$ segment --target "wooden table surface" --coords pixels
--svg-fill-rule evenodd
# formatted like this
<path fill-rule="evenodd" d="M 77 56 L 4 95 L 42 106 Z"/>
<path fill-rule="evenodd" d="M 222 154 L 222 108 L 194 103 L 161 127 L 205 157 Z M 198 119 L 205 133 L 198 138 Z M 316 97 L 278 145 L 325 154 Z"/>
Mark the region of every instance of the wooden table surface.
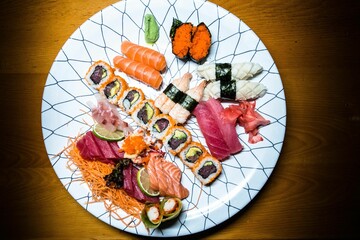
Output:
<path fill-rule="evenodd" d="M 209 239 L 279 239 L 330 238 L 360 237 L 359 227 L 355 223 L 359 216 L 360 190 L 359 184 L 360 114 L 359 54 L 360 10 L 358 1 L 246 0 L 213 0 L 213 2 L 230 11 L 251 27 L 268 48 L 277 65 L 284 85 L 287 105 L 287 122 L 285 142 L 278 162 L 268 182 L 247 208 L 224 223 L 194 237 Z M 116 1 L 112 0 L 92 1 L 66 0 L 60 1 L 2 1 L 0 5 L 0 21 L 2 34 L 0 68 L 2 100 L 5 110 L 1 116 L 2 154 L 0 166 L 0 185 L 2 192 L 0 208 L 2 219 L 0 230 L 1 239 L 110 239 L 137 238 L 137 236 L 120 231 L 95 218 L 78 204 L 62 186 L 49 161 L 42 138 L 41 123 L 41 104 L 44 84 L 53 61 L 61 47 L 69 37 L 81 24 L 98 11 Z"/>

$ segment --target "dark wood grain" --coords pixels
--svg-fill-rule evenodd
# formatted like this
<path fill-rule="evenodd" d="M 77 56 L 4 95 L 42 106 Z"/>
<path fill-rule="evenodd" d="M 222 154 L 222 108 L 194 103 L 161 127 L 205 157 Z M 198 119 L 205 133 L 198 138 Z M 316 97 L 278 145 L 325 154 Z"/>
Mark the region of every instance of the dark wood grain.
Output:
<path fill-rule="evenodd" d="M 262 239 L 351 238 L 360 237 L 360 232 L 355 222 L 360 214 L 360 173 L 360 129 L 359 38 L 360 34 L 359 3 L 355 1 L 306 1 L 214 0 L 213 2 L 230 11 L 244 21 L 262 40 L 275 60 L 284 84 L 287 107 L 287 125 L 285 142 L 278 163 L 266 185 L 248 206 L 229 220 L 204 233 L 196 234 L 193 238 L 218 239 Z M 0 69 L 1 85 L 1 100 L 4 111 L 0 119 L 2 141 L 1 145 L 0 182 L 2 193 L 0 208 L 4 223 L 0 225 L 0 236 L 7 239 L 136 239 L 134 235 L 122 232 L 98 220 L 76 203 L 59 181 L 48 159 L 42 138 L 40 109 L 44 84 L 53 61 L 59 50 L 68 38 L 84 21 L 103 8 L 117 1 L 110 0 L 96 1 L 39 1 L 1 1 L 0 6 L 0 24 L 2 32 Z"/>

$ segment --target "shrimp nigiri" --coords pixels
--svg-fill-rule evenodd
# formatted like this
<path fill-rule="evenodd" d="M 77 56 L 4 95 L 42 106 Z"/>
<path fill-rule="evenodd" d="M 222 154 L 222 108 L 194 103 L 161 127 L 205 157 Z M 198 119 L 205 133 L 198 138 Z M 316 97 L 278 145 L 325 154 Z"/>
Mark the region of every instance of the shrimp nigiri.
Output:
<path fill-rule="evenodd" d="M 187 119 L 198 103 L 201 99 L 202 98 L 204 89 L 206 85 L 206 81 L 204 80 L 198 85 L 197 86 L 186 91 L 186 96 L 178 103 L 176 103 L 169 113 L 170 116 L 174 118 L 177 122 L 183 124 Z"/>
<path fill-rule="evenodd" d="M 123 41 L 121 45 L 121 51 L 124 55 L 133 60 L 147 65 L 153 68 L 158 71 L 161 71 L 165 69 L 166 65 L 166 61 L 164 55 L 159 52 L 152 49 L 135 44 L 129 41 Z"/>
<path fill-rule="evenodd" d="M 121 71 L 132 77 L 133 77 L 146 84 L 154 88 L 154 89 L 158 89 L 160 86 L 162 82 L 162 77 L 160 73 L 154 69 L 142 63 L 120 56 L 116 56 L 113 60 L 114 66 Z"/>
<path fill-rule="evenodd" d="M 164 114 L 168 114 L 175 104 L 184 96 L 185 92 L 189 89 L 189 85 L 190 81 L 192 78 L 192 74 L 190 73 L 186 73 L 180 78 L 174 79 L 167 87 L 155 100 L 155 106 L 161 110 Z"/>

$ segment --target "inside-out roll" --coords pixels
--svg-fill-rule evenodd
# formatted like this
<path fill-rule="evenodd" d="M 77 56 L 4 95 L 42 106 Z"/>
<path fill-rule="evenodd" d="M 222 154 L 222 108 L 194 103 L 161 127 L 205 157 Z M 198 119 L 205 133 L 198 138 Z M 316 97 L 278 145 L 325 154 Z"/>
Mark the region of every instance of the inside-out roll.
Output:
<path fill-rule="evenodd" d="M 174 156 L 181 152 L 181 150 L 185 148 L 192 140 L 191 133 L 183 126 L 175 125 L 177 126 L 173 126 L 165 137 L 163 141 L 164 145 L 169 151 Z"/>
<path fill-rule="evenodd" d="M 150 123 L 152 119 L 160 113 L 159 109 L 155 107 L 154 102 L 153 100 L 149 99 L 145 99 L 139 103 L 131 114 L 131 116 L 136 123 L 141 127 L 147 129 L 147 128 Z"/>
<path fill-rule="evenodd" d="M 118 102 L 118 106 L 124 111 L 130 115 L 135 108 L 141 101 L 145 99 L 145 96 L 142 90 L 138 88 L 132 87 L 128 87 L 130 88 L 127 88 L 119 99 Z"/>
<path fill-rule="evenodd" d="M 93 63 L 88 70 L 85 76 L 85 80 L 87 81 L 89 85 L 98 90 L 108 83 L 114 75 L 114 69 L 112 69 L 110 65 L 104 61 L 100 60 Z"/>
<path fill-rule="evenodd" d="M 148 130 L 149 130 L 151 135 L 157 139 L 162 140 L 167 134 L 172 127 L 176 125 L 176 121 L 170 116 L 166 114 L 160 114 L 156 116 L 155 116 L 149 125 Z"/>
<path fill-rule="evenodd" d="M 208 151 L 207 151 L 203 145 L 197 142 L 193 141 L 185 147 L 179 154 L 179 157 L 184 164 L 190 168 L 194 168 L 193 167 L 199 160 L 205 156 L 209 155 Z"/>
<path fill-rule="evenodd" d="M 214 181 L 220 174 L 222 170 L 222 167 L 221 162 L 212 156 L 208 155 L 202 158 L 193 166 L 192 171 L 197 179 L 202 183 L 202 184 L 207 185 Z"/>
<path fill-rule="evenodd" d="M 128 85 L 126 81 L 122 78 L 120 76 L 114 75 L 110 80 L 110 81 L 106 83 L 103 87 L 99 89 L 99 93 L 104 96 L 108 99 L 110 103 L 117 105 L 118 103 L 119 98 L 121 97 L 126 88 L 128 88 Z"/>

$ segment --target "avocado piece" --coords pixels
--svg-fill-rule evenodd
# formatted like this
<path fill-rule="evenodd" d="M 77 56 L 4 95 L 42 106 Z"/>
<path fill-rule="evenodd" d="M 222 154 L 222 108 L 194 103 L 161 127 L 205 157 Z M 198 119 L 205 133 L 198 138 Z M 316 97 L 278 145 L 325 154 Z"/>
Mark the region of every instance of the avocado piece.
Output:
<path fill-rule="evenodd" d="M 150 104 L 146 103 L 145 104 L 147 116 L 147 120 L 151 119 L 152 118 L 154 114 L 154 110 Z"/>
<path fill-rule="evenodd" d="M 190 162 L 194 163 L 199 157 L 203 152 L 200 148 L 196 147 L 190 147 L 187 152 L 186 151 L 185 157 L 188 162 Z"/>
<path fill-rule="evenodd" d="M 186 139 L 187 137 L 187 136 L 184 132 L 179 130 L 175 130 L 173 137 L 173 138 L 178 139 Z"/>
<path fill-rule="evenodd" d="M 173 135 L 168 142 L 170 147 L 173 149 L 175 149 L 181 145 L 182 143 L 186 142 L 187 138 L 187 136 L 183 131 L 179 130 L 175 130 Z"/>
<path fill-rule="evenodd" d="M 132 99 L 130 103 L 131 106 L 139 99 L 140 95 L 138 92 L 134 92 L 132 95 Z"/>
<path fill-rule="evenodd" d="M 105 78 L 107 75 L 107 70 L 104 68 L 102 68 L 102 74 L 101 79 Z"/>

